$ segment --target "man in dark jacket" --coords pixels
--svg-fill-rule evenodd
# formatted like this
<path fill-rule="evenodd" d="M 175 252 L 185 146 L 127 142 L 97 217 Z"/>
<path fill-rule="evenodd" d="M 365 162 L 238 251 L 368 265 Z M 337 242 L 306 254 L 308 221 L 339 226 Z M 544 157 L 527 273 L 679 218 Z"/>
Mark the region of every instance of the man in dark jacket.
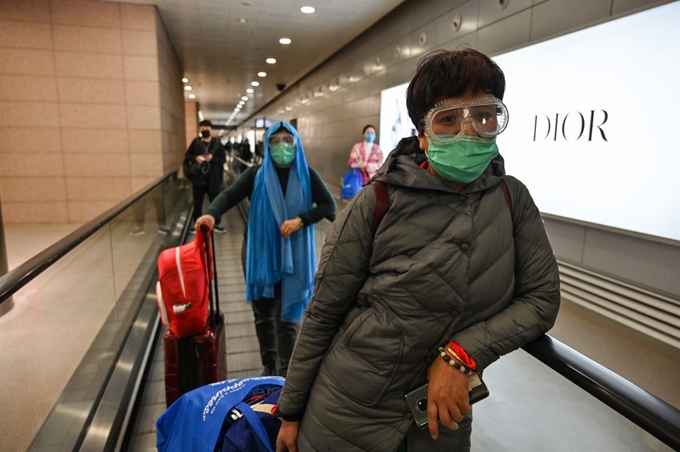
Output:
<path fill-rule="evenodd" d="M 220 191 L 223 178 L 223 166 L 225 162 L 225 150 L 220 141 L 212 136 L 212 123 L 208 120 L 204 120 L 199 123 L 200 137 L 195 138 L 187 150 L 184 162 L 185 175 L 192 182 L 194 203 L 193 216 L 194 221 L 202 215 L 202 204 L 206 194 L 211 202 L 216 198 Z M 219 224 L 221 220 L 217 217 L 215 230 L 225 234 L 226 230 Z"/>

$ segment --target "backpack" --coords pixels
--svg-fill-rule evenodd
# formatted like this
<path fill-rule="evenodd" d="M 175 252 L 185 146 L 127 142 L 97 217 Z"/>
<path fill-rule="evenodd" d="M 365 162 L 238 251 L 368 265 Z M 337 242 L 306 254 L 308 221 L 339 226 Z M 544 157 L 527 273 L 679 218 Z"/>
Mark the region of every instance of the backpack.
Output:
<path fill-rule="evenodd" d="M 206 255 L 208 262 L 212 262 L 212 255 L 203 231 L 197 230 L 194 242 L 177 247 L 164 250 L 159 256 L 158 260 L 159 280 L 156 286 L 157 302 L 163 324 L 168 326 L 171 332 L 178 337 L 185 337 L 197 334 L 203 330 L 207 321 L 210 301 L 208 268 L 212 269 L 212 264 L 207 268 Z"/>
<path fill-rule="evenodd" d="M 157 440 L 156 444 L 158 452 L 220 452 L 224 451 L 273 452 L 281 422 L 271 414 L 274 404 L 278 402 L 278 397 L 285 380 L 281 377 L 256 377 L 223 381 L 200 387 L 183 395 L 160 416 L 156 423 Z"/>
<path fill-rule="evenodd" d="M 372 181 L 371 184 L 375 193 L 376 203 L 374 214 L 374 218 L 371 233 L 373 239 L 382 220 L 389 210 L 390 207 L 389 202 L 389 196 L 386 184 L 379 181 Z M 500 187 L 502 191 L 511 215 L 511 219 L 515 217 L 511 200 L 505 180 L 501 179 Z"/>

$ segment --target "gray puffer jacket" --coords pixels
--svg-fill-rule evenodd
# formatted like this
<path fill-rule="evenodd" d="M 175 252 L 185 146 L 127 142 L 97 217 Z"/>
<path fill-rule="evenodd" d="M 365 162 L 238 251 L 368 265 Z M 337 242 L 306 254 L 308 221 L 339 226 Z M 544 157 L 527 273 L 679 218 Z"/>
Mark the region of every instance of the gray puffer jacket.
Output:
<path fill-rule="evenodd" d="M 458 192 L 419 166 L 425 159 L 415 137 L 402 140 L 375 177 L 388 186 L 390 208 L 372 239 L 371 232 L 376 201 L 373 188 L 365 187 L 337 217 L 323 247 L 314 293 L 306 314 L 279 402 L 279 413 L 285 416 L 303 416 L 298 443 L 299 451 L 395 451 L 412 423 L 404 394 L 426 383 L 428 366 L 438 357 L 437 348 L 451 339 L 459 343 L 483 370 L 502 355 L 517 349 L 551 328 L 558 313 L 560 297 L 557 265 L 539 213 L 526 187 L 513 177 L 505 176 L 502 156 L 495 158 L 479 178 Z M 501 177 L 507 181 L 514 218 L 500 188 Z M 447 441 L 443 435 L 437 441 Z"/>

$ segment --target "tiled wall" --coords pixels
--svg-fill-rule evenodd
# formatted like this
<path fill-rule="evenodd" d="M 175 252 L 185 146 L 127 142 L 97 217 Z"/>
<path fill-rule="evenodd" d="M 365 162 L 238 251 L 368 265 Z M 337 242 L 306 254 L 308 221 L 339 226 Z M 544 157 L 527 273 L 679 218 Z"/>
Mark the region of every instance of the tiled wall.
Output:
<path fill-rule="evenodd" d="M 177 168 L 183 159 L 185 150 L 185 110 L 182 79 L 183 71 L 172 44 L 159 15 L 156 18 L 158 49 L 159 75 L 161 115 L 161 128 L 163 148 L 163 168 L 166 172 Z"/>
<path fill-rule="evenodd" d="M 427 52 L 439 47 L 450 49 L 466 44 L 492 56 L 641 10 L 669 2 L 669 0 L 504 0 L 505 8 L 501 8 L 498 0 L 408 0 L 399 7 L 282 95 L 265 110 L 256 112 L 245 124 L 251 126 L 254 117 L 265 117 L 275 121 L 296 118 L 310 164 L 318 170 L 332 189 L 337 193 L 352 144 L 360 140 L 362 127 L 369 122 L 379 127 L 380 94 L 383 90 L 409 81 L 420 58 Z M 680 247 L 609 231 L 553 220 L 545 221 L 551 240 L 558 257 L 655 290 L 680 295 L 680 278 L 674 277 L 680 257 Z M 458 13 L 463 18 L 459 32 L 452 27 L 452 20 Z M 573 249 L 581 250 L 576 256 Z"/>
<path fill-rule="evenodd" d="M 187 100 L 185 103 L 185 149 L 189 147 L 194 138 L 196 138 L 198 134 L 198 105 L 196 101 L 191 100 Z"/>
<path fill-rule="evenodd" d="M 89 221 L 161 174 L 176 161 L 177 143 L 183 143 L 184 128 L 171 125 L 174 118 L 183 118 L 181 71 L 176 55 L 169 44 L 155 7 L 82 0 L 0 0 L 0 185 L 4 222 L 9 223 L 34 222 L 44 223 Z M 164 143 L 162 130 L 175 132 Z"/>

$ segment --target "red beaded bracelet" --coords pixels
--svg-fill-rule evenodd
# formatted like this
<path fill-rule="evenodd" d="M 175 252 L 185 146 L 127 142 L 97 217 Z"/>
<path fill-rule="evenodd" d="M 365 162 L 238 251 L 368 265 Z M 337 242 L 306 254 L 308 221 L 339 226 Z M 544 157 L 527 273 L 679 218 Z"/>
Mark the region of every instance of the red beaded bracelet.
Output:
<path fill-rule="evenodd" d="M 468 374 L 468 375 L 472 373 L 472 371 L 468 369 L 463 365 L 459 363 L 446 352 L 443 347 L 440 347 L 439 350 L 440 355 L 446 363 L 460 371 L 462 373 Z"/>

